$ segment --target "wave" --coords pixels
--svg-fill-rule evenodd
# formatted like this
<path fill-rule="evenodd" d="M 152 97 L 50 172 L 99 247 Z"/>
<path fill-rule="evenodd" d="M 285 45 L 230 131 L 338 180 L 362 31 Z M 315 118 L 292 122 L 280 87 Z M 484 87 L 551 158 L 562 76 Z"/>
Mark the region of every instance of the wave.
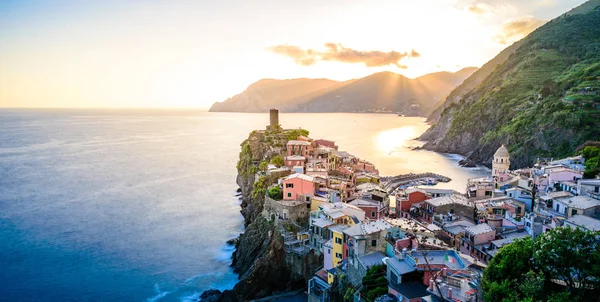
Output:
<path fill-rule="evenodd" d="M 147 299 L 146 298 L 146 302 L 154 302 L 158 301 L 171 293 L 170 291 L 161 291 L 159 286 L 160 285 L 156 284 L 154 286 L 155 292 L 158 293 L 154 296 Z"/>

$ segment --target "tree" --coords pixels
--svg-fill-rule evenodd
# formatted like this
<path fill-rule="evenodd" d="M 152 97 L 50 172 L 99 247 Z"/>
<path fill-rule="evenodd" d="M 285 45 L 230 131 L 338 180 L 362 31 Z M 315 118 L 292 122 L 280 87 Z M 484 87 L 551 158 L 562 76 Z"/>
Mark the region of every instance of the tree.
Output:
<path fill-rule="evenodd" d="M 268 193 L 269 197 L 275 200 L 281 200 L 283 197 L 283 193 L 280 186 L 278 185 L 271 187 L 268 191 Z"/>
<path fill-rule="evenodd" d="M 307 137 L 309 135 L 309 131 L 304 129 L 294 129 L 287 132 L 287 136 L 288 140 L 295 140 L 299 137 L 297 136 L 303 136 Z"/>
<path fill-rule="evenodd" d="M 523 292 L 519 287 L 525 280 L 526 274 L 531 270 L 530 259 L 533 253 L 533 240 L 529 238 L 516 240 L 511 244 L 504 247 L 491 260 L 488 264 L 488 268 L 485 270 L 482 281 L 482 287 L 485 293 L 484 298 L 486 301 L 519 300 L 523 298 Z"/>
<path fill-rule="evenodd" d="M 262 161 L 259 165 L 259 170 L 263 172 L 265 172 L 267 170 L 268 164 L 266 161 Z"/>
<path fill-rule="evenodd" d="M 500 249 L 498 253 L 489 263 L 483 274 L 482 284 L 485 301 L 567 301 L 564 297 L 577 298 L 576 301 L 594 301 L 600 294 L 600 237 L 597 233 L 577 228 L 563 227 L 554 229 L 539 236 L 535 239 L 527 238 L 518 240 Z"/>
<path fill-rule="evenodd" d="M 584 178 L 593 178 L 600 173 L 600 146 L 597 145 L 598 142 L 586 142 L 587 146 L 586 146 L 579 151 L 579 154 L 585 158 L 585 169 Z"/>
<path fill-rule="evenodd" d="M 271 160 L 271 164 L 273 164 L 277 166 L 277 167 L 281 167 L 281 166 L 285 165 L 285 163 L 283 157 L 279 155 L 275 155 Z"/>
<path fill-rule="evenodd" d="M 600 295 L 600 235 L 578 228 L 565 227 L 561 228 L 556 228 L 536 238 L 534 245 L 533 262 L 537 269 L 543 273 L 547 280 L 556 279 L 565 282 L 570 293 L 582 299 L 587 296 L 589 291 L 593 289 Z"/>

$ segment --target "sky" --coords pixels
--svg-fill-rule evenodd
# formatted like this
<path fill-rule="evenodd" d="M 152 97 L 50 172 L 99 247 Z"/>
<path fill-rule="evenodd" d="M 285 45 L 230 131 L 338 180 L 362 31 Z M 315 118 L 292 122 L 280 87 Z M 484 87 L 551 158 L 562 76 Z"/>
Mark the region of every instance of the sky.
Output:
<path fill-rule="evenodd" d="M 392 71 L 412 78 L 436 71 L 455 71 L 468 66 L 480 67 L 506 47 L 549 20 L 581 4 L 584 0 L 345 0 L 251 0 L 148 1 L 126 0 L 79 1 L 43 0 L 0 0 L 0 107 L 146 107 L 207 108 L 216 101 L 222 101 L 242 91 L 250 84 L 264 78 L 286 79 L 303 77 L 342 80 L 363 77 L 379 71 Z"/>

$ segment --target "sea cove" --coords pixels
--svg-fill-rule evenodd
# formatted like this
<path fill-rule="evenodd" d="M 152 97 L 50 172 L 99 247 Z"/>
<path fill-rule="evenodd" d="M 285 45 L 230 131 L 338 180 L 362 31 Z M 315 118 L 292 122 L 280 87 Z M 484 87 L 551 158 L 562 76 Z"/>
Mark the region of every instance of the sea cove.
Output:
<path fill-rule="evenodd" d="M 235 285 L 237 277 L 229 268 L 232 249 L 224 243 L 244 230 L 238 201 L 234 196 L 237 158 L 240 144 L 252 129 L 262 129 L 268 122 L 268 115 L 166 110 L 4 110 L 0 114 L 4 125 L 0 131 L 0 211 L 1 223 L 0 264 L 9 278 L 2 291 L 8 300 L 78 300 L 95 299 L 118 300 L 191 301 L 208 288 L 228 289 Z M 410 150 L 421 143 L 411 140 L 429 127 L 422 118 L 405 118 L 389 114 L 280 114 L 282 127 L 309 129 L 312 137 L 333 139 L 344 150 L 373 162 L 383 175 L 430 171 L 446 175 L 454 181 L 440 184 L 463 192 L 467 178 L 480 176 L 490 170 L 483 168 L 468 169 L 456 166 L 457 156 Z"/>

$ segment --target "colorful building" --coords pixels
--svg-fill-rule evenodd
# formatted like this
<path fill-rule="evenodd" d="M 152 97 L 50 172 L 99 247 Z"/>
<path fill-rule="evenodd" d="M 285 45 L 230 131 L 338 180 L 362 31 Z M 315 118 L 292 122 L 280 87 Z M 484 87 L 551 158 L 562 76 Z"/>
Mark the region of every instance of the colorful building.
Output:
<path fill-rule="evenodd" d="M 306 175 L 304 174 L 296 173 L 290 175 L 283 179 L 282 183 L 283 189 L 283 200 L 299 200 L 306 201 L 308 204 L 311 200 L 311 198 L 315 193 L 315 177 Z"/>

